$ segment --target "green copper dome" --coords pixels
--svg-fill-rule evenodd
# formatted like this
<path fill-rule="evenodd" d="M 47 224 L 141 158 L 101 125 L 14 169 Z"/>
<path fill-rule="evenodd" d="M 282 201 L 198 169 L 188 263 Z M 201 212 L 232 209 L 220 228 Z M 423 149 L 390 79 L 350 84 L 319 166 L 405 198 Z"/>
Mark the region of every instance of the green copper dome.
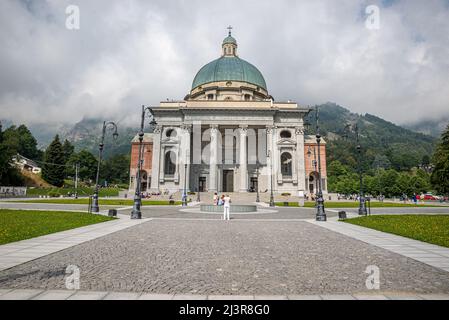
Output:
<path fill-rule="evenodd" d="M 228 36 L 223 40 L 223 44 L 229 44 L 227 43 L 236 44 L 237 46 L 237 42 L 235 38 L 230 35 Z"/>
<path fill-rule="evenodd" d="M 253 65 L 244 60 L 239 58 L 236 56 L 224 56 L 207 64 L 201 68 L 193 80 L 192 89 L 208 83 L 222 81 L 237 81 L 246 82 L 260 87 L 267 90 L 265 79 L 259 70 Z"/>

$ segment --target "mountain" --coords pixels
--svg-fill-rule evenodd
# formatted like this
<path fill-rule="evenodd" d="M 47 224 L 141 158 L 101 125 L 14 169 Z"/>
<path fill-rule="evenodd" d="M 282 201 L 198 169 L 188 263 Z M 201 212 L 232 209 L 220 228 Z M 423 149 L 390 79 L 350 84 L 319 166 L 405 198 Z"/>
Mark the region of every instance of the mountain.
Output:
<path fill-rule="evenodd" d="M 423 120 L 410 124 L 403 126 L 411 130 L 429 135 L 433 136 L 434 137 L 439 138 L 449 123 L 449 117 L 443 117 L 443 118 L 436 120 Z"/>
<path fill-rule="evenodd" d="M 346 109 L 334 103 L 327 103 L 319 106 L 319 116 L 321 133 L 327 142 L 327 154 L 328 162 L 336 160 L 356 168 L 357 164 L 357 153 L 355 147 L 355 135 L 351 133 L 348 137 L 345 131 L 346 125 L 350 123 L 359 125 L 360 143 L 362 147 L 362 161 L 364 169 L 374 169 L 378 167 L 392 167 L 398 170 L 408 170 L 420 164 L 424 156 L 431 156 L 435 146 L 436 138 L 404 128 L 370 114 L 361 115 L 353 113 Z M 306 119 L 312 125 L 309 132 L 315 134 L 315 112 L 311 112 Z"/>
<path fill-rule="evenodd" d="M 61 133 L 61 138 L 69 140 L 75 147 L 76 152 L 77 151 L 85 149 L 91 152 L 95 155 L 98 153 L 98 146 L 100 141 L 102 130 L 103 121 L 99 119 L 85 118 L 74 125 L 74 127 Z M 104 144 L 104 157 L 107 158 L 113 155 L 120 154 L 129 154 L 131 149 L 131 141 L 139 130 L 135 128 L 125 127 L 118 124 L 118 135 L 117 139 L 113 139 L 111 127 L 107 127 Z"/>
<path fill-rule="evenodd" d="M 422 163 L 423 157 L 432 155 L 437 138 L 399 126 L 371 114 L 360 115 L 334 103 L 326 103 L 319 106 L 319 116 L 321 133 L 327 143 L 327 157 L 328 163 L 337 160 L 354 168 L 357 168 L 357 153 L 355 147 L 354 136 L 345 137 L 345 126 L 349 123 L 358 123 L 362 149 L 363 169 L 374 169 L 380 167 L 392 167 L 398 170 L 407 170 Z M 102 126 L 102 119 L 85 118 L 68 129 L 42 128 L 38 126 L 30 126 L 30 129 L 37 139 L 40 146 L 46 146 L 57 132 L 62 139 L 67 139 L 75 145 L 76 150 L 86 149 L 97 155 Z M 118 140 L 113 140 L 111 131 L 107 133 L 105 140 L 104 156 L 106 158 L 116 154 L 128 154 L 130 150 L 130 142 L 138 131 L 137 127 L 129 127 L 118 123 Z M 306 120 L 313 125 L 307 132 L 314 135 L 315 112 L 311 111 Z"/>

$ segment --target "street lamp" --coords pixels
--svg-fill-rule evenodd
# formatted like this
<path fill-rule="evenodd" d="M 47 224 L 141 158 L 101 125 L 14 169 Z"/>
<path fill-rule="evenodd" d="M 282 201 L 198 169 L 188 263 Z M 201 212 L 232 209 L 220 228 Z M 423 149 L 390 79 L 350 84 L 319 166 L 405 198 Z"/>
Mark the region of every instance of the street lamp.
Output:
<path fill-rule="evenodd" d="M 114 122 L 108 122 L 104 121 L 103 123 L 101 140 L 99 146 L 99 158 L 97 168 L 96 177 L 96 181 L 95 190 L 92 203 L 92 212 L 98 213 L 99 211 L 99 205 L 98 201 L 99 195 L 99 180 L 100 168 L 102 157 L 104 146 L 104 141 L 107 127 L 110 126 L 114 132 L 113 133 L 113 138 L 115 139 L 118 137 L 117 126 Z"/>
<path fill-rule="evenodd" d="M 187 193 L 186 188 L 187 170 L 187 154 L 186 157 L 184 167 L 184 188 L 182 198 L 182 205 L 183 207 L 187 206 Z"/>
<path fill-rule="evenodd" d="M 318 156 L 318 186 L 319 190 L 318 191 L 316 204 L 317 210 L 316 217 L 316 221 L 326 221 L 327 219 L 325 211 L 323 194 L 322 191 L 321 168 L 321 160 L 320 149 L 321 137 L 319 127 L 319 110 L 317 105 L 315 109 L 316 123 L 316 139 L 318 151 L 317 150 Z"/>
<path fill-rule="evenodd" d="M 149 107 L 142 106 L 141 119 L 140 129 L 139 134 L 139 149 L 137 170 L 136 177 L 136 188 L 134 197 L 134 201 L 133 208 L 131 214 L 131 219 L 141 219 L 142 216 L 141 211 L 141 176 L 142 162 L 143 146 L 144 130 L 144 126 L 145 116 L 147 111 L 149 112 L 151 117 L 150 126 L 153 129 L 157 124 L 155 120 L 153 110 Z"/>
<path fill-rule="evenodd" d="M 270 159 L 270 199 L 269 206 L 271 207 L 275 207 L 274 199 L 273 188 L 273 182 L 272 165 L 272 160 L 271 155 L 272 157 L 271 150 L 268 150 L 267 154 L 267 158 Z"/>
<path fill-rule="evenodd" d="M 260 202 L 259 187 L 259 162 L 257 159 L 256 164 L 256 175 L 257 179 L 256 188 L 256 202 L 258 203 Z"/>
<path fill-rule="evenodd" d="M 365 201 L 366 201 L 364 194 L 362 165 L 361 164 L 361 155 L 362 147 L 361 149 L 360 139 L 359 128 L 356 122 L 355 124 L 351 125 L 350 124 L 345 127 L 345 131 L 348 132 L 354 131 L 356 138 L 357 162 L 358 162 L 359 184 L 359 205 L 358 214 L 361 215 L 367 215 L 367 210 Z"/>

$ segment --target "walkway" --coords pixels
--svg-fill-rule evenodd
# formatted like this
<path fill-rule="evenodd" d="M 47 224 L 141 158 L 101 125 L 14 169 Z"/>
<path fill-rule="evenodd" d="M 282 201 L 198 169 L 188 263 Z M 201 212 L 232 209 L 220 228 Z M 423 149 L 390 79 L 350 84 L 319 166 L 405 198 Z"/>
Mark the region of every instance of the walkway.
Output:
<path fill-rule="evenodd" d="M 77 245 L 82 243 L 102 237 L 107 235 L 148 221 L 148 219 L 136 220 L 132 220 L 126 215 L 118 214 L 118 219 L 78 228 L 20 241 L 3 245 L 0 246 L 0 271 L 43 257 L 48 255 Z"/>
<path fill-rule="evenodd" d="M 449 300 L 449 295 L 443 294 L 395 294 L 391 293 L 361 294 L 329 295 L 289 295 L 279 296 L 267 295 L 263 296 L 245 295 L 195 295 L 173 294 L 158 294 L 146 293 L 124 292 L 86 291 L 54 290 L 22 289 L 0 289 L 0 300 Z"/>

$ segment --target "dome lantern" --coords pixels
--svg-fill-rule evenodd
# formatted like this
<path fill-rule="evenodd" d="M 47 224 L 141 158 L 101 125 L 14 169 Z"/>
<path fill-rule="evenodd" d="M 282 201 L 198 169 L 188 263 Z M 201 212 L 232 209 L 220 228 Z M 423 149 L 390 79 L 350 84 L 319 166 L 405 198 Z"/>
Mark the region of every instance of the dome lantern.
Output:
<path fill-rule="evenodd" d="M 232 26 L 230 26 L 226 29 L 230 30 L 228 31 L 228 35 L 223 41 L 222 47 L 223 51 L 223 56 L 236 56 L 237 48 L 237 42 L 235 38 L 233 37 L 232 36 Z"/>

